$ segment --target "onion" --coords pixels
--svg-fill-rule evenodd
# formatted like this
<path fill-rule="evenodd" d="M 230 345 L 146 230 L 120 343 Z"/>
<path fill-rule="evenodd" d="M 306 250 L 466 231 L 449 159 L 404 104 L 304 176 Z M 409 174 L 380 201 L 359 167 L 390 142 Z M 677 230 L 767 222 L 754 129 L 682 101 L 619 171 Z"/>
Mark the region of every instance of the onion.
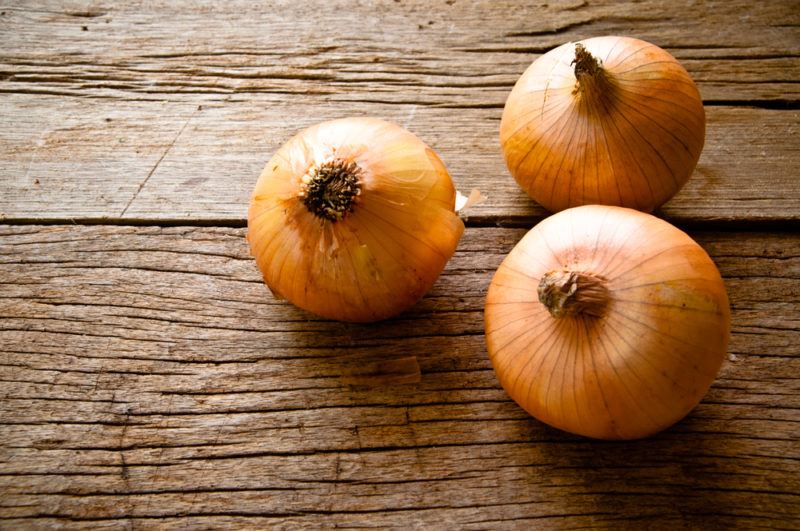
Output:
<path fill-rule="evenodd" d="M 485 326 L 488 351 L 499 381 L 511 397 L 530 414 L 548 424 L 573 433 L 603 439 L 633 439 L 656 433 L 681 419 L 702 399 L 715 377 L 726 353 L 730 327 L 729 301 L 719 271 L 703 249 L 682 231 L 651 215 L 621 207 L 590 205 L 569 209 L 547 218 L 526 234 L 499 267 L 490 285 L 485 308 Z"/>
<path fill-rule="evenodd" d="M 536 201 L 552 212 L 588 203 L 624 206 L 650 212 L 672 198 L 689 178 L 697 163 L 704 144 L 705 116 L 699 92 L 686 70 L 665 50 L 644 41 L 626 37 L 606 36 L 562 45 L 541 56 L 525 71 L 510 93 L 503 112 L 500 133 L 502 147 L 509 170 L 522 188 Z"/>
<path fill-rule="evenodd" d="M 437 155 L 413 134 L 392 123 L 370 118 L 348 118 L 321 123 L 306 129 L 287 142 L 269 161 L 256 185 L 249 210 L 248 235 L 251 250 L 267 284 L 274 294 L 322 317 L 353 322 L 375 321 L 396 315 L 412 305 L 429 290 L 454 252 L 465 226 L 454 211 L 456 193 L 446 168 Z"/>

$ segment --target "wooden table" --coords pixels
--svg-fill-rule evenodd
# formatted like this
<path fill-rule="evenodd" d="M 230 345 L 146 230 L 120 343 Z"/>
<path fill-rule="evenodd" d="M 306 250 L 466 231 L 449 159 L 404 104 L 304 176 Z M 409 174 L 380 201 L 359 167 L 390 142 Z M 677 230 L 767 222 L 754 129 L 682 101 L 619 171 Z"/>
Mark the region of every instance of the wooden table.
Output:
<path fill-rule="evenodd" d="M 357 1 L 206 2 L 8 1 L 0 11 L 0 528 L 208 529 L 389 526 L 458 529 L 557 527 L 660 528 L 800 528 L 800 2 L 669 2 L 650 0 L 631 4 L 599 2 Z M 559 432 L 528 417 L 500 388 L 486 355 L 482 318 L 484 296 L 494 270 L 526 230 L 547 214 L 519 190 L 503 164 L 498 141 L 499 115 L 513 83 L 530 62 L 559 43 L 604 34 L 636 35 L 674 53 L 695 79 L 707 106 L 706 147 L 690 183 L 656 214 L 689 231 L 714 258 L 727 282 L 734 320 L 729 355 L 710 393 L 686 419 L 655 437 L 635 442 L 597 442 Z M 311 123 L 349 115 L 375 115 L 405 125 L 440 153 L 460 190 L 481 189 L 489 200 L 467 211 L 465 235 L 439 282 L 419 304 L 395 320 L 367 326 L 324 321 L 273 298 L 262 283 L 244 239 L 249 194 L 266 160 L 287 138 Z"/>

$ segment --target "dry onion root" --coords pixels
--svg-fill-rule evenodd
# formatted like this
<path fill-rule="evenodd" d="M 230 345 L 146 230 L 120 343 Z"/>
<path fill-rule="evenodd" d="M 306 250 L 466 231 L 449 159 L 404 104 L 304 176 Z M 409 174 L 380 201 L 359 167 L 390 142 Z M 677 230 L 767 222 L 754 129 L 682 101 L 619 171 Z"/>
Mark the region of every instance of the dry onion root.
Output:
<path fill-rule="evenodd" d="M 287 142 L 269 161 L 258 181 L 252 196 L 248 221 L 248 240 L 265 282 L 274 294 L 322 317 L 346 321 L 365 322 L 388 318 L 410 307 L 430 289 L 454 252 L 465 226 L 454 211 L 456 193 L 447 170 L 437 155 L 417 137 L 395 124 L 372 118 L 348 118 L 321 123 L 306 129 Z"/>
<path fill-rule="evenodd" d="M 508 98 L 502 116 L 500 136 L 507 166 L 519 185 L 536 201 L 552 212 L 588 203 L 624 206 L 650 212 L 674 196 L 689 178 L 697 163 L 704 144 L 705 116 L 699 92 L 686 70 L 665 50 L 644 41 L 627 37 L 605 36 L 562 45 L 541 56 L 520 77 Z"/>
<path fill-rule="evenodd" d="M 626 208 L 591 205 L 565 210 L 542 221 L 519 242 L 498 269 L 489 288 L 485 310 L 486 337 L 489 354 L 499 380 L 511 397 L 533 416 L 557 428 L 577 434 L 604 439 L 634 439 L 656 433 L 683 418 L 702 398 L 715 378 L 726 353 L 730 327 L 729 302 L 719 271 L 703 249 L 682 231 L 653 216 Z"/>

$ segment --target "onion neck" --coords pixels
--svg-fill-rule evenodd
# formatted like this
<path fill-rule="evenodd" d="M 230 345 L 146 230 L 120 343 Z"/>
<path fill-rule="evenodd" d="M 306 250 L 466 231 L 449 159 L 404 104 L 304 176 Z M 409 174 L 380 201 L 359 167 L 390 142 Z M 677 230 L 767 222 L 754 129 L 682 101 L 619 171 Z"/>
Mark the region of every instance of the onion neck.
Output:
<path fill-rule="evenodd" d="M 360 177 L 363 172 L 356 162 L 339 159 L 334 159 L 311 168 L 302 178 L 301 187 L 298 197 L 302 200 L 308 211 L 322 220 L 339 221 L 352 211 L 355 205 L 357 196 L 361 193 Z"/>
<path fill-rule="evenodd" d="M 604 69 L 600 60 L 593 56 L 581 43 L 575 44 L 575 57 L 571 63 L 574 67 L 574 72 L 577 82 L 573 94 L 580 94 L 589 99 L 601 99 L 612 89 L 613 85 L 611 77 L 607 70 Z"/>
<path fill-rule="evenodd" d="M 601 277 L 587 273 L 564 270 L 556 270 L 546 273 L 542 278 L 538 287 L 538 299 L 546 307 L 553 317 L 559 318 L 582 315 L 597 317 L 603 316 L 609 304 L 610 296 L 606 280 Z"/>

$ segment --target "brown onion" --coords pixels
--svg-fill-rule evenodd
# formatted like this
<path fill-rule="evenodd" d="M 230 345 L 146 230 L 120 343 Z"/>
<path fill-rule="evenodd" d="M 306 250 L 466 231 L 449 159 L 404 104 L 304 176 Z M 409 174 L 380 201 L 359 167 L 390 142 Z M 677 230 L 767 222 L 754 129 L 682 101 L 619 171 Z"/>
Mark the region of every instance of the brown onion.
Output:
<path fill-rule="evenodd" d="M 523 238 L 502 263 L 491 282 L 484 311 L 488 351 L 499 380 L 511 397 L 533 416 L 553 426 L 576 434 L 605 439 L 629 439 L 647 436 L 668 427 L 686 415 L 703 397 L 717 374 L 726 353 L 730 324 L 729 304 L 721 276 L 706 252 L 685 233 L 652 215 L 621 207 L 590 205 L 565 210 L 542 221 Z"/>
<path fill-rule="evenodd" d="M 412 305 L 430 289 L 454 251 L 465 226 L 454 212 L 456 193 L 448 172 L 436 153 L 415 136 L 396 124 L 372 118 L 347 118 L 322 123 L 306 129 L 287 142 L 268 162 L 255 187 L 249 211 L 248 240 L 265 282 L 274 293 L 317 315 L 338 320 L 363 322 L 384 319 L 399 313 Z"/>
<path fill-rule="evenodd" d="M 689 74 L 670 54 L 657 46 L 635 38 L 606 36 L 563 45 L 548 52 L 536 60 L 519 79 L 508 98 L 502 117 L 500 133 L 502 147 L 509 170 L 522 188 L 536 201 L 552 212 L 584 204 L 604 204 L 624 206 L 650 212 L 674 196 L 689 178 L 697 163 L 704 144 L 705 116 L 701 97 Z"/>

